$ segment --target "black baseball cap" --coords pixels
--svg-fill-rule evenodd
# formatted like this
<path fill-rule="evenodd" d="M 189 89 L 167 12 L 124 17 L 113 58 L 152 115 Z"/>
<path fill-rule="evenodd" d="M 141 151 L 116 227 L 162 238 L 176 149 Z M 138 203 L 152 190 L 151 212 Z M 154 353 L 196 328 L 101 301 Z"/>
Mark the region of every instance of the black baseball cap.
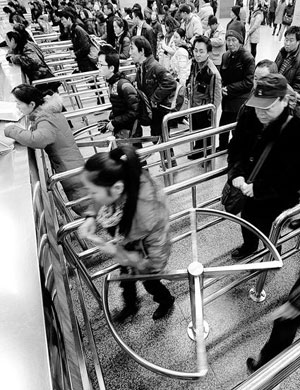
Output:
<path fill-rule="evenodd" d="M 287 88 L 288 84 L 286 78 L 282 75 L 278 73 L 270 73 L 270 74 L 261 78 L 257 81 L 257 85 L 253 94 L 250 98 L 246 103 L 247 106 L 263 109 L 268 109 L 278 98 L 283 97 L 287 94 Z"/>

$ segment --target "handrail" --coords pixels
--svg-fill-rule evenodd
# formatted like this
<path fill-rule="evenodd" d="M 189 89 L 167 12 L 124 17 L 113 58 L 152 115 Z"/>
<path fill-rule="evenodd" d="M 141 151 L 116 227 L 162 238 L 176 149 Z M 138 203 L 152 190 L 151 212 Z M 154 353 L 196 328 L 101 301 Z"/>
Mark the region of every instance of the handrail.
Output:
<path fill-rule="evenodd" d="M 299 368 L 300 368 L 300 340 L 298 340 L 289 347 L 274 358 L 250 376 L 248 379 L 238 386 L 233 389 L 237 390 L 268 390 L 272 389 Z"/>

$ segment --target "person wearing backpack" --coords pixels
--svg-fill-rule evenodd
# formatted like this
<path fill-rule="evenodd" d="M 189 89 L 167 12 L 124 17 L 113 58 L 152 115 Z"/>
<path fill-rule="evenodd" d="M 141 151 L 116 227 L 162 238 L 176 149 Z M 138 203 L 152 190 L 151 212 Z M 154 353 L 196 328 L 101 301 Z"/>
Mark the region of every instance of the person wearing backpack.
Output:
<path fill-rule="evenodd" d="M 137 91 L 129 79 L 127 79 L 123 73 L 119 72 L 119 55 L 115 49 L 108 45 L 103 45 L 99 53 L 98 61 L 99 75 L 102 76 L 107 83 L 109 88 L 109 98 L 112 106 L 112 110 L 109 117 L 109 121 L 102 132 L 111 131 L 116 138 L 129 138 L 133 136 L 138 137 L 142 136 L 142 128 L 139 119 L 139 96 Z"/>

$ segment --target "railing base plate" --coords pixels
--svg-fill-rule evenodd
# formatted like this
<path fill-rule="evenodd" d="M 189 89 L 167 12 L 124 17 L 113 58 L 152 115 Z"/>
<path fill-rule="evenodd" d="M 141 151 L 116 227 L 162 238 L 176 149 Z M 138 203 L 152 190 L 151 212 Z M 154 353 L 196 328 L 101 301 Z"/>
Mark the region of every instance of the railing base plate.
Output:
<path fill-rule="evenodd" d="M 260 294 L 261 295 L 257 295 L 256 292 L 255 288 L 253 288 L 249 291 L 249 295 L 251 299 L 255 302 L 259 302 L 259 303 L 264 301 L 266 298 L 266 293 L 263 289 Z"/>
<path fill-rule="evenodd" d="M 187 332 L 190 339 L 194 341 L 195 341 L 195 336 L 194 331 L 193 324 L 191 321 L 188 326 Z M 203 322 L 203 326 L 204 338 L 205 339 L 208 337 L 209 331 L 210 330 L 207 321 L 204 320 Z"/>

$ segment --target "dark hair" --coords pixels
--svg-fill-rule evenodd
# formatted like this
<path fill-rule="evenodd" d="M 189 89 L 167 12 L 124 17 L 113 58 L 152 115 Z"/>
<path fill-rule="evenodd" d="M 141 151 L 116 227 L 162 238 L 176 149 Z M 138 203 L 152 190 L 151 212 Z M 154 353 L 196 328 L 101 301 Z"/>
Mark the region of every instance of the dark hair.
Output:
<path fill-rule="evenodd" d="M 132 225 L 132 221 L 136 210 L 140 185 L 140 178 L 142 170 L 139 158 L 132 146 L 124 145 L 112 150 L 109 152 L 98 153 L 89 158 L 86 162 L 84 168 L 87 175 L 87 179 L 92 183 L 97 186 L 112 187 L 118 180 L 123 181 L 124 185 L 124 192 L 126 196 L 126 199 L 121 220 L 119 226 L 119 232 L 126 236 L 130 231 Z"/>
<path fill-rule="evenodd" d="M 19 32 L 15 30 L 16 31 L 8 31 L 6 35 L 10 42 L 13 38 L 16 44 L 16 48 L 14 50 L 14 54 L 20 54 L 23 50 L 24 46 L 27 44 L 28 40 L 26 34 L 19 33 Z"/>
<path fill-rule="evenodd" d="M 201 35 L 200 36 L 196 36 L 193 42 L 192 49 L 193 51 L 197 42 L 206 44 L 207 50 L 209 52 L 213 51 L 212 50 L 212 45 L 210 39 L 208 37 Z"/>
<path fill-rule="evenodd" d="M 141 10 L 135 8 L 131 10 L 133 11 L 132 12 L 134 16 L 139 18 L 140 20 L 144 20 L 144 17 L 142 12 L 141 11 Z"/>
<path fill-rule="evenodd" d="M 214 24 L 218 24 L 217 16 L 216 18 L 214 15 L 210 15 L 208 19 L 208 25 L 210 26 Z"/>
<path fill-rule="evenodd" d="M 132 13 L 135 9 L 136 10 L 142 11 L 142 8 L 140 4 L 139 3 L 135 3 L 132 8 Z"/>
<path fill-rule="evenodd" d="M 117 25 L 121 28 L 123 28 L 124 32 L 128 33 L 128 25 L 127 21 L 118 16 L 115 16 L 113 21 L 117 23 Z"/>
<path fill-rule="evenodd" d="M 181 38 L 185 38 L 185 30 L 181 28 L 178 28 L 174 31 L 178 33 L 178 34 Z"/>
<path fill-rule="evenodd" d="M 114 8 L 112 3 L 108 2 L 107 2 L 103 4 L 105 5 L 103 6 L 107 6 L 105 7 L 113 13 L 114 12 Z"/>
<path fill-rule="evenodd" d="M 189 5 L 185 4 L 181 4 L 178 11 L 179 13 L 183 12 L 187 12 L 185 13 L 189 14 L 191 13 L 191 7 Z"/>
<path fill-rule="evenodd" d="M 131 8 L 127 7 L 125 7 L 124 10 L 125 13 L 131 17 L 132 17 L 132 12 Z"/>
<path fill-rule="evenodd" d="M 145 57 L 149 57 L 152 53 L 152 49 L 150 44 L 148 40 L 143 36 L 134 36 L 131 41 L 137 48 L 140 53 L 144 48 L 144 53 Z"/>
<path fill-rule="evenodd" d="M 100 47 L 100 50 L 98 56 L 103 55 L 105 56 L 105 60 L 108 66 L 114 66 L 114 73 L 117 73 L 119 70 L 119 55 L 115 49 L 110 45 L 104 45 Z"/>
<path fill-rule="evenodd" d="M 25 25 L 20 23 L 15 23 L 13 26 L 13 30 L 17 32 L 23 37 L 25 37 L 25 40 L 33 42 L 33 39 L 28 32 Z"/>
<path fill-rule="evenodd" d="M 167 15 L 165 19 L 165 26 L 169 27 L 170 31 L 170 32 L 174 32 L 179 26 L 179 24 L 176 19 L 169 15 Z"/>
<path fill-rule="evenodd" d="M 289 27 L 288 27 L 284 35 L 286 37 L 288 35 L 292 35 L 293 33 L 296 37 L 296 40 L 299 41 L 300 41 L 300 27 L 296 26 L 291 26 Z"/>
<path fill-rule="evenodd" d="M 259 61 L 256 65 L 255 70 L 256 68 L 260 68 L 267 67 L 269 69 L 270 73 L 278 73 L 278 68 L 275 62 L 268 59 L 266 59 Z"/>
<path fill-rule="evenodd" d="M 32 102 L 36 103 L 35 104 L 35 108 L 43 104 L 44 103 L 44 99 L 43 95 L 41 91 L 35 87 L 28 84 L 21 84 L 17 86 L 16 86 L 11 92 L 17 99 L 24 103 L 29 104 Z"/>
<path fill-rule="evenodd" d="M 75 24 L 76 19 L 76 15 L 72 12 L 65 10 L 63 10 L 59 12 L 60 19 L 61 18 L 65 17 L 64 18 L 68 19 L 70 18 L 73 24 L 74 22 Z"/>
<path fill-rule="evenodd" d="M 233 6 L 231 9 L 231 10 L 236 16 L 238 21 L 239 19 L 240 21 L 240 7 L 238 6 Z"/>

